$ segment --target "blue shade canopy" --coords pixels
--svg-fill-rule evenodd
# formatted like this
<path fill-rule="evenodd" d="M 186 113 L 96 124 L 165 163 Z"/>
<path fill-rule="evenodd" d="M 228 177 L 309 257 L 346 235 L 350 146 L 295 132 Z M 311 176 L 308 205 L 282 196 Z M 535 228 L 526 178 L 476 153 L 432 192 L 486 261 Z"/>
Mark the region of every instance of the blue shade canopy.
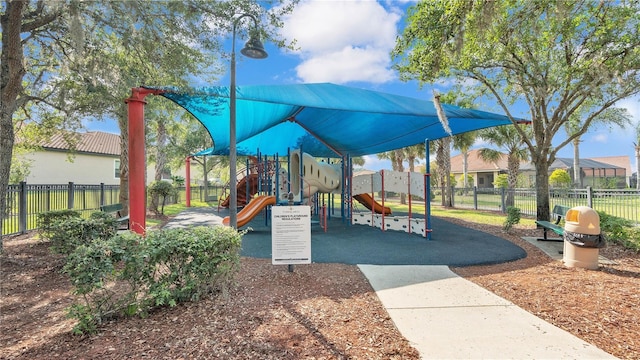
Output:
<path fill-rule="evenodd" d="M 301 148 L 305 152 L 317 157 L 335 157 L 344 155 L 359 156 L 379 153 L 422 143 L 426 140 L 435 140 L 449 135 L 440 123 L 433 102 L 401 96 L 325 83 L 315 84 L 303 84 L 236 87 L 237 154 L 252 155 L 260 151 L 262 155 L 286 154 L 289 149 Z M 194 155 L 223 155 L 229 153 L 230 114 L 229 87 L 209 87 L 186 92 L 167 90 L 162 95 L 186 109 L 204 125 L 213 139 L 214 147 L 202 151 Z M 450 105 L 442 104 L 452 135 L 489 127 L 512 124 L 508 117 L 483 111 L 465 109 Z"/>

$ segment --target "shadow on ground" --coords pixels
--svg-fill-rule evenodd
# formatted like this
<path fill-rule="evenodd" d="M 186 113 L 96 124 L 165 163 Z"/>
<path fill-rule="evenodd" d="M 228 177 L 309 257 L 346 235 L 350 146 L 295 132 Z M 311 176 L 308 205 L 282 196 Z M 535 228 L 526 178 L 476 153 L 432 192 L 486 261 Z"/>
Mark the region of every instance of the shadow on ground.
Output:
<path fill-rule="evenodd" d="M 526 251 L 511 242 L 484 232 L 467 228 L 436 218 L 432 218 L 432 241 L 419 235 L 393 231 L 383 232 L 379 229 L 361 225 L 348 225 L 339 218 L 334 217 L 328 221 L 328 227 L 326 232 L 318 225 L 312 225 L 312 262 L 324 263 L 366 264 L 381 265 L 430 265 L 465 266 L 500 263 L 517 260 L 526 257 Z M 242 256 L 271 259 L 271 229 L 266 223 L 264 214 L 260 214 L 244 228 L 252 229 L 243 237 Z"/>

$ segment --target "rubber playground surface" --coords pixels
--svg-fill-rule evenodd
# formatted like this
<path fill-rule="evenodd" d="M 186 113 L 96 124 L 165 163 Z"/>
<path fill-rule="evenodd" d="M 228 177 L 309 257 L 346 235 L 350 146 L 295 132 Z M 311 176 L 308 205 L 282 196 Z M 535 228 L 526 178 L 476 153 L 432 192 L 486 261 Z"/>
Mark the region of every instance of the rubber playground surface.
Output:
<path fill-rule="evenodd" d="M 465 266 L 508 262 L 526 257 L 526 252 L 521 248 L 508 241 L 490 234 L 460 226 L 442 219 L 432 218 L 432 235 L 430 241 L 420 235 L 396 231 L 382 231 L 377 228 L 361 225 L 350 225 L 338 217 L 332 217 L 328 222 L 326 233 L 318 224 L 312 224 L 311 239 L 311 262 L 324 263 L 363 264 L 380 265 L 432 265 Z M 264 211 L 241 229 L 252 229 L 243 237 L 242 256 L 261 258 L 271 258 L 271 228 L 266 224 Z M 226 213 L 221 211 L 217 216 L 226 216 Z"/>

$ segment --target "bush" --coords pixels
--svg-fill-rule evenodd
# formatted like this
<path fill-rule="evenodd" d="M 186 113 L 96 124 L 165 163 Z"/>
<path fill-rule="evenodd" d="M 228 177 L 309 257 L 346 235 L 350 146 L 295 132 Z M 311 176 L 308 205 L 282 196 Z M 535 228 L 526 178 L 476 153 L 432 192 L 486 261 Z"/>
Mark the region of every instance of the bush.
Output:
<path fill-rule="evenodd" d="M 511 206 L 507 207 L 507 217 L 503 225 L 503 230 L 508 231 L 512 228 L 514 224 L 518 224 L 520 221 L 521 217 L 521 213 L 519 208 Z"/>
<path fill-rule="evenodd" d="M 607 241 L 619 244 L 625 247 L 636 251 L 640 251 L 640 228 L 635 227 L 633 223 L 629 220 L 609 215 L 602 211 L 598 211 L 600 218 L 600 224 L 601 232 L 605 234 Z"/>
<path fill-rule="evenodd" d="M 100 212 L 91 214 L 90 219 L 85 219 L 78 217 L 70 217 L 51 222 L 47 227 L 47 235 L 48 239 L 52 244 L 52 250 L 58 253 L 67 255 L 72 253 L 78 246 L 90 243 L 98 239 L 105 239 L 113 236 L 117 233 L 118 225 L 116 219 L 112 216 Z"/>
<path fill-rule="evenodd" d="M 160 214 L 164 214 L 164 207 L 168 196 L 177 195 L 177 190 L 172 184 L 167 181 L 153 181 L 148 187 L 148 191 L 151 198 L 151 207 L 154 212 L 158 212 L 158 203 L 160 196 L 162 199 Z"/>
<path fill-rule="evenodd" d="M 37 222 L 38 232 L 41 239 L 50 239 L 53 234 L 52 228 L 56 222 L 59 222 L 67 219 L 74 218 L 80 218 L 81 215 L 80 212 L 73 210 L 59 210 L 53 211 L 44 212 L 37 214 Z"/>
<path fill-rule="evenodd" d="M 74 286 L 74 293 L 81 296 L 82 303 L 75 304 L 67 310 L 69 316 L 77 319 L 78 323 L 74 328 L 75 333 L 93 333 L 105 319 L 120 316 L 145 315 L 149 310 L 161 306 L 174 306 L 180 302 L 194 301 L 213 291 L 226 288 L 239 268 L 241 238 L 242 234 L 229 227 L 196 227 L 188 229 L 168 229 L 148 232 L 146 238 L 130 232 L 80 245 L 69 257 L 64 270 L 70 277 Z"/>

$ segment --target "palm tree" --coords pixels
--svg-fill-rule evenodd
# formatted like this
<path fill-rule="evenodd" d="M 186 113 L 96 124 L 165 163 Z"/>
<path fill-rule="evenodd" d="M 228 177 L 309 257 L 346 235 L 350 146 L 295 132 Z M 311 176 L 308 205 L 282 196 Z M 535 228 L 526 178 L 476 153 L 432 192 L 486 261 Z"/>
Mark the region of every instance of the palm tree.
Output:
<path fill-rule="evenodd" d="M 636 141 L 634 144 L 635 148 L 636 168 L 636 187 L 639 191 L 640 189 L 640 122 L 639 122 L 636 127 Z"/>
<path fill-rule="evenodd" d="M 453 148 L 461 152 L 463 159 L 463 186 L 465 189 L 469 187 L 468 180 L 468 152 L 475 142 L 478 135 L 476 131 L 472 131 L 463 133 L 453 136 Z"/>
<path fill-rule="evenodd" d="M 402 149 L 404 157 L 408 163 L 410 172 L 415 172 L 415 165 L 416 159 L 423 157 L 425 154 L 425 143 L 421 143 L 416 145 L 410 146 Z"/>
<path fill-rule="evenodd" d="M 513 125 L 508 125 L 482 130 L 478 133 L 480 137 L 492 143 L 496 146 L 507 151 L 507 164 L 508 172 L 507 176 L 508 188 L 508 192 L 506 202 L 507 206 L 514 206 L 514 196 L 513 189 L 515 189 L 521 161 L 528 160 L 528 151 L 523 145 L 520 135 Z M 488 148 L 483 148 L 479 150 L 479 155 L 485 162 L 495 162 L 501 158 L 503 154 L 497 150 Z M 532 131 L 527 126 L 525 132 Z"/>
<path fill-rule="evenodd" d="M 387 159 L 391 160 L 393 170 L 399 172 L 404 172 L 404 165 L 403 163 L 405 159 L 405 153 L 403 148 L 394 150 L 378 154 L 376 155 L 380 159 Z M 401 192 L 400 196 L 401 204 L 406 204 L 406 194 Z"/>
<path fill-rule="evenodd" d="M 450 176 L 451 170 L 450 154 L 451 142 L 451 137 L 446 137 L 444 138 L 438 139 L 432 142 L 436 153 L 436 162 L 438 170 L 437 175 L 437 183 L 442 190 L 442 198 L 441 205 L 447 207 L 453 207 L 453 202 L 451 194 L 451 180 Z"/>
<path fill-rule="evenodd" d="M 574 174 L 574 185 L 577 187 L 582 187 L 581 170 L 579 162 L 580 157 L 579 146 L 581 142 L 581 137 L 585 132 L 580 130 L 583 126 L 581 120 L 582 112 L 578 111 L 565 123 L 565 130 L 568 136 L 576 136 L 574 140 L 572 141 L 574 150 L 573 168 Z M 597 124 L 605 124 L 611 127 L 614 125 L 623 128 L 630 123 L 630 121 L 626 109 L 612 108 L 613 109 L 608 109 L 593 119 L 591 126 L 597 126 Z"/>

